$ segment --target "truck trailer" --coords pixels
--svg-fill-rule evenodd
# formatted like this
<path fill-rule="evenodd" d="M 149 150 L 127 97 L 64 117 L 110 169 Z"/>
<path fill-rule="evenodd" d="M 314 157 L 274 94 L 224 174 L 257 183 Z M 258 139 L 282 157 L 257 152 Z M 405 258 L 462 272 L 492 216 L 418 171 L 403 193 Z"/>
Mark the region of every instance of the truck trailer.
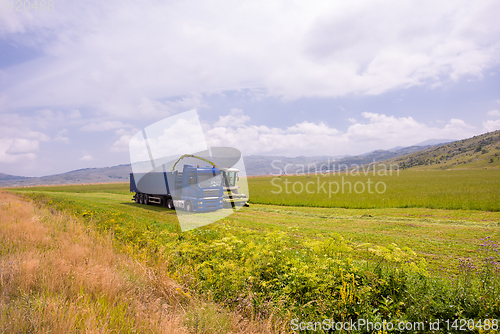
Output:
<path fill-rule="evenodd" d="M 133 199 L 136 203 L 148 205 L 152 203 L 163 205 L 170 209 L 180 208 L 188 212 L 205 212 L 218 210 L 223 208 L 223 185 L 220 170 L 214 166 L 187 165 L 187 164 L 183 166 L 183 171 L 159 172 L 154 171 L 147 173 L 130 173 L 130 191 L 135 193 Z"/>

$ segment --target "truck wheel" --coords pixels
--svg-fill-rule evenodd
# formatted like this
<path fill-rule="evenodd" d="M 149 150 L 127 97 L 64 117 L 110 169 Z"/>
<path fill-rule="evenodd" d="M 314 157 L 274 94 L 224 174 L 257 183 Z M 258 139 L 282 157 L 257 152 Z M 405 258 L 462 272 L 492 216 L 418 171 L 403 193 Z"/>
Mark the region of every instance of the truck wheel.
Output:
<path fill-rule="evenodd" d="M 174 208 L 173 200 L 170 198 L 166 200 L 166 204 L 168 209 L 172 210 L 176 208 Z"/>
<path fill-rule="evenodd" d="M 139 204 L 143 204 L 144 202 L 143 203 L 143 198 L 144 194 L 139 194 Z"/>
<path fill-rule="evenodd" d="M 144 199 L 143 201 L 145 205 L 149 205 L 149 196 L 146 194 L 144 194 Z"/>
<path fill-rule="evenodd" d="M 135 196 L 135 202 L 138 204 L 140 204 L 140 194 L 136 193 Z"/>
<path fill-rule="evenodd" d="M 185 211 L 188 212 L 192 212 L 192 206 L 191 202 L 187 201 L 189 202 L 186 202 L 185 207 Z"/>

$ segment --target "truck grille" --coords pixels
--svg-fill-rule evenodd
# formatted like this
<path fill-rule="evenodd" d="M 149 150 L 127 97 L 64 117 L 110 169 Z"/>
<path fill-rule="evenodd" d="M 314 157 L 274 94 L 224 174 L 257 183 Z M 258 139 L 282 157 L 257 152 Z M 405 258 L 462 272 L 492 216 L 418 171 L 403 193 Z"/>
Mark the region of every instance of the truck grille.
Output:
<path fill-rule="evenodd" d="M 203 196 L 206 197 L 219 197 L 219 189 L 205 189 L 203 192 Z"/>
<path fill-rule="evenodd" d="M 217 207 L 219 204 L 219 200 L 217 199 L 215 200 L 205 200 L 205 208 L 209 209 L 210 208 L 217 208 Z"/>

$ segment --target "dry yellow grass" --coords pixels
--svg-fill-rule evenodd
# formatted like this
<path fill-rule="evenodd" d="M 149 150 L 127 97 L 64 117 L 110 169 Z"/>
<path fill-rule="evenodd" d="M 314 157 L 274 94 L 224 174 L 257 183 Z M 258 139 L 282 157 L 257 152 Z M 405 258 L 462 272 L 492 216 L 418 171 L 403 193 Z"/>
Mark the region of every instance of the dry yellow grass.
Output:
<path fill-rule="evenodd" d="M 74 218 L 35 205 L 9 193 L 0 192 L 0 333 L 76 333 L 260 333 L 273 333 L 284 332 L 284 324 L 269 320 L 246 319 L 234 311 L 228 311 L 217 305 L 192 296 L 186 289 L 170 279 L 162 265 L 148 266 L 114 250 L 111 238 L 101 236 Z"/>

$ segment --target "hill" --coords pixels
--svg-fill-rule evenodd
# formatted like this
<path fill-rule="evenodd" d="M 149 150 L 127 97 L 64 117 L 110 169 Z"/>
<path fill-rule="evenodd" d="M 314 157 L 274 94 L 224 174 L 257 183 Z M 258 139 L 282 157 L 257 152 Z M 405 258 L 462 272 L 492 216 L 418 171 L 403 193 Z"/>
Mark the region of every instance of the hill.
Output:
<path fill-rule="evenodd" d="M 399 164 L 400 168 L 405 169 L 409 168 L 418 169 L 446 169 L 469 168 L 500 167 L 500 130 L 487 133 L 470 138 L 453 142 L 443 145 L 435 147 L 431 147 L 414 153 L 387 160 L 385 164 Z"/>
<path fill-rule="evenodd" d="M 28 177 L 16 176 L 5 174 L 0 174 L 0 187 L 17 186 L 48 185 L 75 184 L 78 183 L 98 183 L 121 182 L 127 182 L 131 171 L 130 164 L 129 164 L 110 167 L 98 168 L 89 168 L 71 171 L 70 172 L 46 176 L 40 177 Z"/>
<path fill-rule="evenodd" d="M 12 180 L 27 179 L 27 177 L 12 175 L 8 174 L 0 173 L 0 181 Z"/>

